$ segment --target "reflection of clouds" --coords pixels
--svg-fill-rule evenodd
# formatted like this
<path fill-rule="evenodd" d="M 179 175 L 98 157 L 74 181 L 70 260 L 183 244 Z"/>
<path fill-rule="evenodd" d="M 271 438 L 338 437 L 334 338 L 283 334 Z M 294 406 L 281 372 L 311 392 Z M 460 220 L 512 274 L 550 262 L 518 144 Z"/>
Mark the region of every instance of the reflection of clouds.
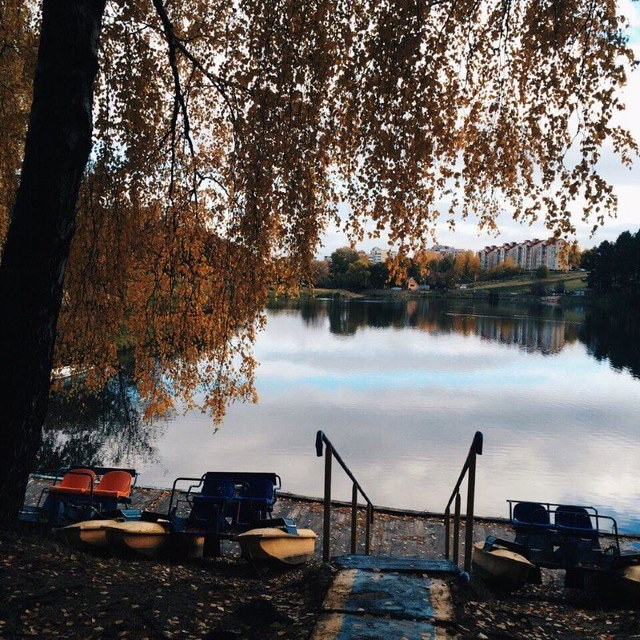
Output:
<path fill-rule="evenodd" d="M 323 467 L 313 448 L 317 428 L 327 433 L 376 504 L 442 511 L 476 430 L 485 434 L 485 453 L 479 461 L 477 511 L 485 515 L 507 515 L 506 498 L 599 504 L 627 515 L 636 510 L 640 501 L 637 480 L 639 406 L 635 403 L 640 386 L 629 374 L 613 372 L 607 363 L 590 359 L 581 343 L 573 342 L 551 357 L 523 351 L 470 334 L 363 328 L 347 340 L 329 332 L 327 321 L 305 326 L 298 315 L 270 314 L 266 331 L 260 337 L 256 349 L 261 364 L 256 385 L 261 399 L 259 405 L 232 405 L 220 430 L 215 435 L 209 418 L 195 411 L 177 419 L 158 442 L 158 463 L 142 463 L 142 484 L 169 485 L 177 475 L 198 475 L 208 469 L 272 470 L 282 475 L 285 491 L 321 496 Z M 335 497 L 349 500 L 351 487 L 347 478 L 336 468 L 334 475 Z"/>

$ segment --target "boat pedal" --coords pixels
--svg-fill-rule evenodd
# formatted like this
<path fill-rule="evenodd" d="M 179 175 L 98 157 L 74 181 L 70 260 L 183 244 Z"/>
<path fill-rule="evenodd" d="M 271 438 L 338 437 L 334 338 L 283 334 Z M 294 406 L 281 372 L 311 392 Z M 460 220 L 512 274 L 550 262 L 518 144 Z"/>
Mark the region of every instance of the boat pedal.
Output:
<path fill-rule="evenodd" d="M 496 536 L 489 535 L 486 538 L 483 549 L 485 551 L 490 551 L 493 549 L 497 539 Z"/>
<path fill-rule="evenodd" d="M 297 535 L 297 526 L 293 520 L 289 518 L 283 518 L 283 523 L 282 527 L 285 532 L 290 535 Z"/>

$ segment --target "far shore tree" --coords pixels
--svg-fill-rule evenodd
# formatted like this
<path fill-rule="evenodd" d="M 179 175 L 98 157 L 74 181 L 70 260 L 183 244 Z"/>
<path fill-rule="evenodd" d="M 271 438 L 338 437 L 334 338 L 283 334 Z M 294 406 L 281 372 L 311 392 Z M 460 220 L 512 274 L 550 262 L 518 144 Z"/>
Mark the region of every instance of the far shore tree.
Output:
<path fill-rule="evenodd" d="M 134 379 L 150 414 L 173 407 L 175 396 L 191 406 L 196 390 L 205 389 L 204 406 L 219 421 L 229 401 L 255 399 L 252 343 L 263 322 L 268 287 L 293 288 L 306 278 L 323 232 L 335 221 L 355 240 L 385 232 L 403 260 L 433 234 L 439 221 L 475 217 L 483 230 L 495 231 L 497 214 L 505 209 L 519 222 L 541 219 L 558 236 L 572 233 L 571 202 L 583 203 L 582 217 L 597 225 L 616 209 L 615 194 L 597 170 L 602 148 L 611 145 L 626 164 L 637 150 L 634 140 L 613 122 L 632 56 L 614 0 L 553 2 L 357 0 L 275 0 L 271 2 L 194 0 L 118 2 L 103 0 L 0 0 L 0 98 L 3 145 L 0 155 L 0 232 L 4 235 L 0 268 L 0 523 L 14 520 L 40 445 L 53 369 L 66 365 L 86 372 L 88 384 L 102 385 L 120 368 L 118 347 L 123 341 L 135 346 Z M 350 205 L 346 220 L 339 215 L 338 203 Z"/>
<path fill-rule="evenodd" d="M 577 269 L 581 267 L 581 260 L 582 254 L 579 245 L 576 239 L 569 246 L 567 252 L 566 260 L 568 268 L 572 270 Z"/>
<path fill-rule="evenodd" d="M 589 288 L 599 294 L 608 294 L 613 293 L 632 302 L 638 307 L 640 303 L 640 230 L 635 233 L 627 231 L 620 234 L 615 242 L 604 241 L 599 245 L 583 254 L 582 263 L 588 272 L 587 283 Z"/>
<path fill-rule="evenodd" d="M 464 251 L 456 256 L 454 266 L 455 273 L 460 281 L 468 283 L 476 280 L 479 274 L 480 268 L 480 261 L 477 253 L 470 251 Z"/>
<path fill-rule="evenodd" d="M 330 266 L 328 260 L 312 260 L 310 267 L 311 278 L 310 283 L 315 287 L 325 288 L 330 286 Z"/>
<path fill-rule="evenodd" d="M 347 286 L 348 279 L 347 274 L 348 270 L 351 265 L 360 261 L 360 257 L 357 251 L 350 247 L 342 247 L 332 253 L 330 259 L 330 276 L 332 286 L 336 288 L 342 288 Z"/>
<path fill-rule="evenodd" d="M 390 272 L 385 262 L 380 262 L 369 265 L 369 269 L 370 275 L 369 274 L 371 288 L 376 289 L 383 289 L 391 285 L 391 281 Z"/>

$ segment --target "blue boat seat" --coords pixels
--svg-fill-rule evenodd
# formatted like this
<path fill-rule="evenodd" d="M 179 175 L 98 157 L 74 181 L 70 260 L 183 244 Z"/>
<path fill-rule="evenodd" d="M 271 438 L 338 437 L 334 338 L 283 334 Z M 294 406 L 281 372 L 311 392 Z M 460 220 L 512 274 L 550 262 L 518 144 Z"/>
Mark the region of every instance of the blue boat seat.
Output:
<path fill-rule="evenodd" d="M 276 501 L 276 487 L 273 481 L 272 474 L 257 474 L 245 479 L 239 494 L 240 506 L 238 517 L 238 521 L 242 523 L 246 523 L 267 518 L 273 510 L 273 506 Z"/>
<path fill-rule="evenodd" d="M 515 504 L 513 510 L 512 523 L 515 529 L 516 533 L 528 533 L 543 532 L 551 528 L 550 518 L 548 509 L 543 504 L 532 502 L 520 502 Z"/>
<path fill-rule="evenodd" d="M 564 535 L 569 535 L 588 540 L 598 543 L 598 531 L 593 526 L 590 514 L 584 507 L 571 505 L 559 505 L 555 511 L 555 523 L 558 530 Z"/>
<path fill-rule="evenodd" d="M 279 475 L 273 473 L 251 472 L 208 472 L 203 475 L 200 493 L 190 494 L 189 498 L 192 508 L 189 518 L 189 526 L 204 526 L 208 529 L 215 528 L 220 531 L 257 520 L 265 519 L 270 516 L 277 498 L 277 489 L 280 485 Z"/>
<path fill-rule="evenodd" d="M 219 518 L 225 518 L 228 514 L 228 506 L 234 498 L 236 489 L 234 480 L 230 476 L 225 477 L 218 474 L 211 473 L 207 473 L 204 477 L 201 493 L 192 496 L 192 509 L 189 518 L 189 522 L 190 526 L 202 525 L 210 525 Z"/>

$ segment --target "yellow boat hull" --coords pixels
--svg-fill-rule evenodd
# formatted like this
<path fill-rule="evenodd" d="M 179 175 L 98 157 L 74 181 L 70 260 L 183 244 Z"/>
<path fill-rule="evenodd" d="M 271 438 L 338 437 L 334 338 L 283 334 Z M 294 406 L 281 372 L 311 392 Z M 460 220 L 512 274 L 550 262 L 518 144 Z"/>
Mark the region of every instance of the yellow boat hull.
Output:
<path fill-rule="evenodd" d="M 56 530 L 56 533 L 64 538 L 71 545 L 81 548 L 103 549 L 108 547 L 108 543 L 106 535 L 106 527 L 117 524 L 117 520 L 109 519 L 107 520 L 92 520 L 79 522 Z"/>
<path fill-rule="evenodd" d="M 588 571 L 586 575 L 586 589 L 609 603 L 619 606 L 622 604 L 640 607 L 640 565 L 632 565 L 609 571 L 601 570 Z"/>
<path fill-rule="evenodd" d="M 473 564 L 488 574 L 495 583 L 506 589 L 518 589 L 528 582 L 531 571 L 535 569 L 535 565 L 521 555 L 510 550 L 498 547 L 489 551 L 485 550 L 483 541 L 474 544 L 472 559 Z"/>
<path fill-rule="evenodd" d="M 310 529 L 299 529 L 296 534 L 290 534 L 278 528 L 261 528 L 251 530 L 238 535 L 236 539 L 240 545 L 243 557 L 255 561 L 264 561 L 280 563 L 288 565 L 297 565 L 306 562 L 314 556 L 317 535 Z"/>
<path fill-rule="evenodd" d="M 121 553 L 128 553 L 132 552 L 152 558 L 169 557 L 192 558 L 202 557 L 204 538 L 203 534 L 175 533 L 170 530 L 168 523 L 140 522 L 123 522 L 106 528 L 106 535 L 108 543 L 113 551 Z"/>

